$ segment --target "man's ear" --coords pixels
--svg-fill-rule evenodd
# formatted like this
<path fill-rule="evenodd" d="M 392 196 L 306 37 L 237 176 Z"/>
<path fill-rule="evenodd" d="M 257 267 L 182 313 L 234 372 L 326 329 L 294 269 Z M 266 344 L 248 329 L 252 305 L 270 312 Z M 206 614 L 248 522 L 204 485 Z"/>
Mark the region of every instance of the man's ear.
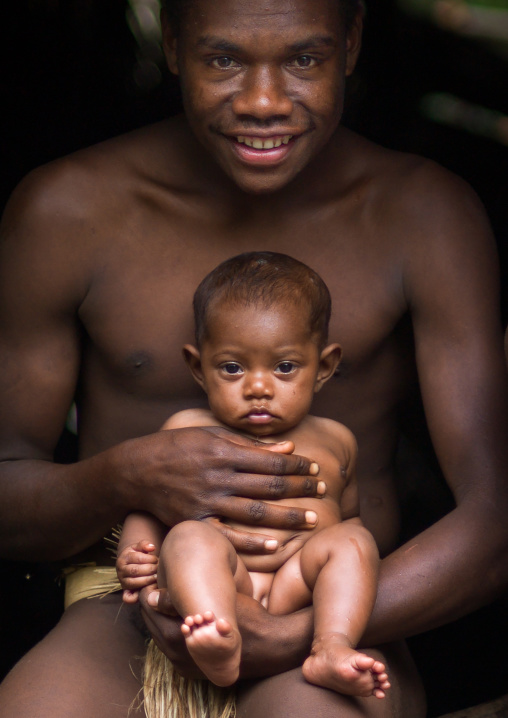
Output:
<path fill-rule="evenodd" d="M 327 346 L 320 354 L 319 367 L 314 391 L 317 393 L 321 388 L 334 374 L 340 362 L 342 355 L 342 351 L 340 345 L 336 343 Z"/>
<path fill-rule="evenodd" d="M 346 76 L 350 76 L 354 70 L 361 50 L 363 26 L 363 16 L 364 14 L 363 7 L 360 7 L 355 16 L 348 30 L 346 40 Z"/>
<path fill-rule="evenodd" d="M 197 348 L 192 345 L 186 344 L 183 348 L 183 355 L 186 362 L 189 367 L 194 378 L 199 385 L 206 391 L 204 376 L 203 375 L 200 354 Z"/>
<path fill-rule="evenodd" d="M 179 73 L 177 58 L 177 39 L 173 29 L 168 19 L 167 12 L 163 7 L 160 13 L 162 33 L 162 43 L 165 56 L 168 67 L 171 73 L 178 75 Z"/>

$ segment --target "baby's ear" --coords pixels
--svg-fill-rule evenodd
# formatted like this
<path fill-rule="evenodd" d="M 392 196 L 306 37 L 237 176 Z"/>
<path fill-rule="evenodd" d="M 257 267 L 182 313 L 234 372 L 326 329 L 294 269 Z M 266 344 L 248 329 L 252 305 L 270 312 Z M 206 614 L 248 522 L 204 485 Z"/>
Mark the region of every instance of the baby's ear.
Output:
<path fill-rule="evenodd" d="M 186 362 L 189 367 L 194 378 L 201 387 L 206 390 L 202 368 L 200 354 L 199 350 L 192 345 L 186 344 L 183 348 L 183 355 Z"/>
<path fill-rule="evenodd" d="M 319 367 L 315 387 L 316 394 L 321 388 L 334 374 L 340 362 L 342 355 L 342 350 L 339 344 L 335 343 L 329 345 L 321 352 L 319 362 Z"/>

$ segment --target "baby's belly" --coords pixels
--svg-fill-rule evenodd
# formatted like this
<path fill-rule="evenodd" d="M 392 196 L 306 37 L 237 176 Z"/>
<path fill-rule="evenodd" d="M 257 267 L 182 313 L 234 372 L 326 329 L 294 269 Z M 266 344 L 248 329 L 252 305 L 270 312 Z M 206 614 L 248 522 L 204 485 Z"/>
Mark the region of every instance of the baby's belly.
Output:
<path fill-rule="evenodd" d="M 318 516 L 318 523 L 314 529 L 275 529 L 262 526 L 250 526 L 230 521 L 226 522 L 234 528 L 256 534 L 261 534 L 278 541 L 278 547 L 275 552 L 268 554 L 259 554 L 255 555 L 238 552 L 249 571 L 260 572 L 275 572 L 293 555 L 302 547 L 311 536 L 323 529 L 340 521 L 339 509 L 334 502 L 321 499 L 305 498 L 307 499 L 286 499 L 273 502 L 265 502 L 278 505 L 291 506 L 315 511 Z"/>

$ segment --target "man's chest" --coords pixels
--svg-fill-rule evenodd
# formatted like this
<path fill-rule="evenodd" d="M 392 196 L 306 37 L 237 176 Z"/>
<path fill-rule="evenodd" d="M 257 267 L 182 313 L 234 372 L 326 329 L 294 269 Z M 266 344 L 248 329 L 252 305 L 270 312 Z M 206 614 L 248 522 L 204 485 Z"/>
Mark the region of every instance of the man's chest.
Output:
<path fill-rule="evenodd" d="M 168 400 L 200 395 L 182 358 L 182 344 L 193 342 L 192 296 L 201 279 L 221 261 L 243 251 L 268 250 L 287 253 L 310 265 L 323 277 L 332 294 L 333 309 L 329 340 L 339 342 L 343 349 L 342 378 L 346 381 L 355 374 L 355 370 L 372 361 L 391 335 L 402 314 L 399 289 L 387 259 L 369 249 L 365 241 L 346 241 L 321 223 L 317 222 L 304 228 L 275 226 L 271 232 L 268 227 L 246 230 L 244 226 L 196 226 L 192 232 L 185 226 L 169 229 L 165 235 L 161 231 L 130 237 L 129 241 L 118 241 L 104 248 L 101 270 L 96 273 L 80 310 L 80 317 L 86 333 L 86 362 L 96 367 L 120 389 L 143 400 Z"/>

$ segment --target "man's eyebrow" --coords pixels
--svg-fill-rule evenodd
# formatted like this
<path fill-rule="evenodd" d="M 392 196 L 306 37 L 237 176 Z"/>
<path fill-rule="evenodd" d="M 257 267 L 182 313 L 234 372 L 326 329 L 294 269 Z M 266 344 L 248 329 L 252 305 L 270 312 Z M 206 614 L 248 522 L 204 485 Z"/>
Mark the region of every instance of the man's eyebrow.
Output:
<path fill-rule="evenodd" d="M 228 53 L 238 53 L 241 49 L 239 46 L 229 41 L 219 37 L 206 35 L 199 38 L 196 44 L 199 47 L 213 49 L 213 50 Z"/>
<path fill-rule="evenodd" d="M 302 52 L 306 50 L 310 50 L 325 46 L 328 47 L 335 47 L 337 44 L 337 39 L 330 35 L 321 35 L 317 36 L 311 36 L 296 42 L 290 44 L 284 48 L 286 52 L 295 53 Z M 213 49 L 215 51 L 234 54 L 241 52 L 242 48 L 229 40 L 216 36 L 205 35 L 199 38 L 197 42 L 198 47 Z"/>
<path fill-rule="evenodd" d="M 337 40 L 333 36 L 322 35 L 318 36 L 313 36 L 291 44 L 288 48 L 289 51 L 295 53 L 318 48 L 323 46 L 334 47 L 337 45 Z"/>

